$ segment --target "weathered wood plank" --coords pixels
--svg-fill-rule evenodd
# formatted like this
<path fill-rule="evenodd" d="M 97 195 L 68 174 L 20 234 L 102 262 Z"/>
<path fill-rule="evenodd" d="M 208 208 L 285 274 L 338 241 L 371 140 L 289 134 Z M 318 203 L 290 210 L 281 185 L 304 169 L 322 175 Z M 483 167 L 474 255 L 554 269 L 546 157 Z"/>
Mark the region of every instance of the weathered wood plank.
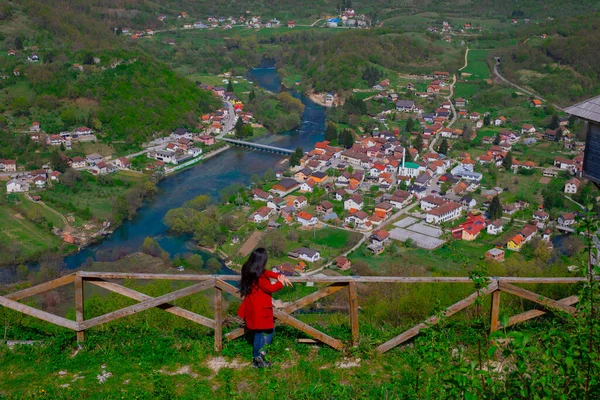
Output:
<path fill-rule="evenodd" d="M 79 276 L 75 276 L 75 303 L 76 319 L 76 323 L 81 324 L 84 320 L 84 297 L 83 278 Z M 84 339 L 84 331 L 77 331 L 77 341 L 81 343 Z"/>
<path fill-rule="evenodd" d="M 236 328 L 236 329 L 226 334 L 225 333 L 225 338 L 230 341 L 238 338 L 244 335 L 245 335 L 246 331 L 245 328 Z"/>
<path fill-rule="evenodd" d="M 222 350 L 223 345 L 222 342 L 222 289 L 215 287 L 214 292 L 213 300 L 214 312 L 214 323 L 215 327 L 214 340 L 214 344 L 215 352 L 220 353 Z"/>
<path fill-rule="evenodd" d="M 241 296 L 239 292 L 239 289 L 227 283 L 220 279 L 216 279 L 215 284 L 215 286 L 220 288 L 224 291 L 232 295 L 233 296 L 241 299 Z"/>
<path fill-rule="evenodd" d="M 345 347 L 342 342 L 338 340 L 333 338 L 322 332 L 303 322 L 302 322 L 295 318 L 278 309 L 273 310 L 275 317 L 284 323 L 297 329 L 322 342 L 327 344 L 333 348 L 337 350 L 341 350 Z"/>
<path fill-rule="evenodd" d="M 572 314 L 576 312 L 575 308 L 557 301 L 538 294 L 516 286 L 500 281 L 499 286 L 500 290 L 526 299 L 539 304 L 547 308 L 551 308 L 558 309 L 567 313 Z"/>
<path fill-rule="evenodd" d="M 97 317 L 87 320 L 80 324 L 79 323 L 80 330 L 84 330 L 94 326 L 109 322 L 118 319 L 134 314 L 138 313 L 147 309 L 155 307 L 175 300 L 207 289 L 214 286 L 214 280 L 202 282 L 170 293 L 165 295 L 150 299 L 134 305 Z"/>
<path fill-rule="evenodd" d="M 0 296 L 0 305 L 1 305 L 16 311 L 39 319 L 50 323 L 56 325 L 64 327 L 75 331 L 79 330 L 76 322 L 50 313 L 34 308 L 10 299 Z"/>
<path fill-rule="evenodd" d="M 507 326 L 511 326 L 543 315 L 547 313 L 545 310 L 530 310 L 510 317 Z M 571 296 L 557 301 L 560 303 L 570 306 L 576 304 L 579 300 L 578 296 Z"/>
<path fill-rule="evenodd" d="M 461 283 L 472 284 L 472 280 L 468 277 L 396 277 L 388 276 L 384 277 L 366 276 L 333 276 L 329 277 L 323 276 L 318 277 L 307 275 L 308 276 L 292 277 L 289 278 L 291 282 L 298 282 L 333 283 L 335 282 L 380 283 Z M 241 275 L 207 275 L 185 274 L 154 274 L 91 272 L 81 271 L 77 273 L 84 277 L 95 277 L 109 279 L 177 280 L 202 281 L 213 279 L 218 279 L 222 281 L 240 281 Z M 558 284 L 572 284 L 587 281 L 586 277 L 554 277 L 550 278 L 518 277 L 494 277 L 507 283 L 535 283 Z"/>
<path fill-rule="evenodd" d="M 349 285 L 346 283 L 342 283 L 336 282 L 326 287 L 322 288 L 317 291 L 310 294 L 294 302 L 289 304 L 282 308 L 283 311 L 289 314 L 317 301 L 334 293 L 344 288 Z"/>
<path fill-rule="evenodd" d="M 501 291 L 497 290 L 492 293 L 491 312 L 490 333 L 497 331 L 499 326 L 499 318 L 500 298 Z"/>
<path fill-rule="evenodd" d="M 51 290 L 58 288 L 71 283 L 75 281 L 76 274 L 70 274 L 60 278 L 50 281 L 28 288 L 3 296 L 6 298 L 16 301 L 38 294 Z"/>
<path fill-rule="evenodd" d="M 106 281 L 100 278 L 86 278 L 86 281 L 96 286 L 109 290 L 140 302 L 152 299 L 154 298 L 150 296 L 137 291 L 115 283 Z M 157 307 L 167 312 L 207 327 L 213 329 L 214 329 L 214 320 L 168 303 L 157 306 Z"/>
<path fill-rule="evenodd" d="M 349 314 L 352 336 L 352 346 L 358 346 L 359 338 L 359 332 L 358 309 L 358 300 L 357 287 L 355 282 L 351 282 L 348 284 L 349 304 Z"/>
<path fill-rule="evenodd" d="M 403 343 L 417 335 L 421 330 L 439 322 L 439 318 L 435 315 L 430 317 L 423 323 L 421 323 L 413 327 L 399 335 L 389 340 L 381 345 L 376 349 L 379 353 L 383 353 Z M 448 317 L 466 308 L 474 303 L 478 297 L 485 296 L 497 290 L 498 288 L 498 281 L 493 281 L 493 282 L 478 292 L 472 294 L 466 298 L 452 305 L 445 310 L 445 316 Z"/>

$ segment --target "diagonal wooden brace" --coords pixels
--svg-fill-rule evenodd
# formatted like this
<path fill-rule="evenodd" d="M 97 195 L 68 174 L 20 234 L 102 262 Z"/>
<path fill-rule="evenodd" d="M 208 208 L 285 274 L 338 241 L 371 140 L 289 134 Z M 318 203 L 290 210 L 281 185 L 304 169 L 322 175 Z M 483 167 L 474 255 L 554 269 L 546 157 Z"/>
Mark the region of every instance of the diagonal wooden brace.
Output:
<path fill-rule="evenodd" d="M 97 286 L 122 295 L 141 302 L 153 299 L 155 298 L 152 297 L 137 291 L 115 283 L 106 281 L 100 278 L 86 278 L 85 281 Z M 156 306 L 159 308 L 172 314 L 213 329 L 215 328 L 215 324 L 214 320 L 167 303 Z"/>
<path fill-rule="evenodd" d="M 399 335 L 389 340 L 381 345 L 376 349 L 379 353 L 383 353 L 401 344 L 418 335 L 421 330 L 439 322 L 439 318 L 435 315 L 430 317 L 423 323 L 421 323 L 413 327 Z M 498 288 L 498 281 L 493 281 L 492 283 L 479 291 L 472 294 L 466 298 L 452 305 L 445 310 L 445 316 L 448 317 L 466 308 L 474 303 L 478 297 L 483 297 L 497 290 Z"/>
<path fill-rule="evenodd" d="M 146 300 L 140 303 L 85 321 L 79 324 L 79 331 L 80 331 L 102 324 L 131 315 L 135 314 L 148 309 L 159 306 L 177 299 L 214 287 L 215 281 L 211 279 L 165 295 Z"/>
<path fill-rule="evenodd" d="M 51 290 L 58 288 L 71 283 L 75 281 L 76 274 L 70 274 L 60 278 L 50 281 L 28 288 L 19 291 L 14 293 L 3 296 L 8 299 L 16 301 L 45 292 Z"/>
<path fill-rule="evenodd" d="M 547 309 L 557 309 L 567 313 L 572 314 L 576 313 L 576 309 L 573 307 L 555 300 L 546 297 L 527 290 L 501 281 L 499 283 L 499 290 L 518 296 L 539 304 L 543 306 Z"/>
<path fill-rule="evenodd" d="M 27 305 L 18 302 L 5 297 L 0 296 L 0 305 L 19 312 L 39 319 L 47 322 L 73 330 L 78 331 L 78 324 L 74 321 L 49 313 Z"/>
<path fill-rule="evenodd" d="M 547 313 L 546 311 L 542 310 L 530 310 L 510 317 L 508 323 L 506 327 L 514 325 L 543 315 Z M 576 304 L 579 300 L 578 296 L 571 296 L 557 301 L 560 303 L 567 305 L 572 305 Z"/>

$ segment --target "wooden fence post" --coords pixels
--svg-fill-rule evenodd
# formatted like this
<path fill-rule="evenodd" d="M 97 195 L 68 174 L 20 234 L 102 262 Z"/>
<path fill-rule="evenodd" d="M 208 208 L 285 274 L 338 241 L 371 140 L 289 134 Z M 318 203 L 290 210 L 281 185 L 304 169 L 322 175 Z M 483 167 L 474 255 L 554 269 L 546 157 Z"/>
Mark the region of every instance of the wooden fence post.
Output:
<path fill-rule="evenodd" d="M 349 282 L 348 286 L 349 300 L 349 308 L 350 320 L 352 336 L 352 345 L 356 347 L 359 341 L 359 332 L 358 309 L 357 288 L 355 282 Z"/>
<path fill-rule="evenodd" d="M 220 353 L 222 350 L 222 289 L 216 286 L 215 284 L 213 301 L 214 305 L 214 346 L 215 352 Z"/>
<path fill-rule="evenodd" d="M 75 298 L 76 320 L 77 325 L 84 322 L 84 302 L 83 279 L 81 276 L 77 275 L 74 282 L 75 284 Z M 84 338 L 84 330 L 79 331 L 79 329 L 76 334 L 78 342 L 83 342 Z"/>
<path fill-rule="evenodd" d="M 497 290 L 492 293 L 491 308 L 491 314 L 490 333 L 497 331 L 499 327 L 499 318 L 500 298 L 501 291 Z"/>

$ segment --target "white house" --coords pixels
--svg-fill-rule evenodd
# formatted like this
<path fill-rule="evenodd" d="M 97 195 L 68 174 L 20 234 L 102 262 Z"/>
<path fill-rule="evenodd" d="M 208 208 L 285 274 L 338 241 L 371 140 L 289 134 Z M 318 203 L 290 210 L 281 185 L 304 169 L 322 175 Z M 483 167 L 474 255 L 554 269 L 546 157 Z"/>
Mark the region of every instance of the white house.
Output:
<path fill-rule="evenodd" d="M 429 223 L 439 224 L 445 222 L 458 218 L 461 215 L 462 207 L 459 203 L 452 202 L 448 202 L 428 212 L 426 218 L 426 222 Z"/>
<path fill-rule="evenodd" d="M 318 219 L 314 216 L 313 215 L 303 211 L 302 211 L 298 213 L 297 217 L 297 221 L 304 227 L 313 226 L 317 224 L 318 223 Z"/>
<path fill-rule="evenodd" d="M 13 179 L 8 181 L 6 187 L 7 193 L 13 193 L 26 192 L 30 190 L 30 186 L 29 183 L 19 180 Z"/>
<path fill-rule="evenodd" d="M 570 180 L 566 182 L 564 190 L 564 193 L 569 194 L 573 194 L 577 193 L 578 189 L 581 184 L 580 180 L 576 178 L 571 178 Z"/>
<path fill-rule="evenodd" d="M 272 212 L 274 210 L 268 207 L 264 206 L 262 207 L 261 207 L 252 215 L 251 220 L 256 223 L 261 223 L 268 220 Z"/>
<path fill-rule="evenodd" d="M 292 251 L 288 253 L 289 256 L 296 259 L 297 258 L 310 262 L 315 262 L 320 260 L 320 253 L 317 251 L 303 247 Z"/>
<path fill-rule="evenodd" d="M 300 191 L 303 192 L 307 192 L 312 193 L 316 184 L 316 182 L 312 179 L 309 178 L 309 179 L 304 182 L 300 185 Z"/>
<path fill-rule="evenodd" d="M 362 210 L 364 203 L 362 196 L 358 195 L 359 194 L 354 194 L 348 199 L 344 202 L 344 209 L 347 210 L 355 209 L 358 210 Z"/>
<path fill-rule="evenodd" d="M 501 219 L 497 219 L 492 221 L 487 225 L 487 233 L 493 235 L 497 235 L 503 232 L 503 227 L 504 223 Z"/>
<path fill-rule="evenodd" d="M 87 165 L 86 159 L 82 157 L 77 156 L 71 159 L 71 167 L 75 169 L 85 168 Z"/>
<path fill-rule="evenodd" d="M 448 202 L 446 199 L 438 196 L 431 195 L 427 195 L 420 200 L 420 206 L 422 210 L 426 211 L 430 211 L 437 207 L 438 207 Z"/>
<path fill-rule="evenodd" d="M 103 161 L 103 157 L 100 154 L 94 153 L 86 156 L 86 160 L 89 164 L 94 165 L 99 162 Z"/>
<path fill-rule="evenodd" d="M 573 213 L 562 213 L 558 218 L 557 223 L 558 221 L 558 224 L 564 227 L 570 226 L 575 224 L 575 214 Z"/>

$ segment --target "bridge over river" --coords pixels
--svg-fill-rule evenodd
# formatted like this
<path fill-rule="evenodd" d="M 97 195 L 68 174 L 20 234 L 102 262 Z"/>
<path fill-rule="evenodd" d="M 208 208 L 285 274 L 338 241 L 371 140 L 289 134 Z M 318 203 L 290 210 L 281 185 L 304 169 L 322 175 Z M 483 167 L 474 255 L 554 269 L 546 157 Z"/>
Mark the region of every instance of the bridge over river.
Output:
<path fill-rule="evenodd" d="M 234 139 L 223 137 L 222 140 L 235 145 L 250 148 L 261 150 L 269 152 L 278 153 L 288 155 L 292 154 L 293 150 L 254 142 L 249 142 L 241 140 Z"/>

